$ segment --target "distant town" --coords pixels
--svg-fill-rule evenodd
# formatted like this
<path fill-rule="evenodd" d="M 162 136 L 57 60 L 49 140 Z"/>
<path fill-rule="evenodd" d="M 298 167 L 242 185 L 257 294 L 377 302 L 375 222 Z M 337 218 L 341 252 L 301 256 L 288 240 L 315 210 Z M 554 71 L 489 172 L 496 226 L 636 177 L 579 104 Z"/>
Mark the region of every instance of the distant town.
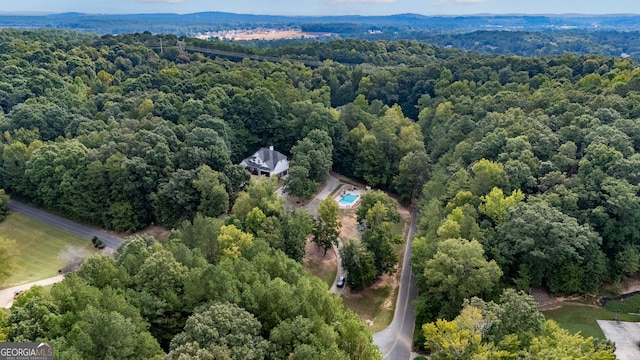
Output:
<path fill-rule="evenodd" d="M 260 40 L 302 39 L 328 38 L 336 36 L 336 34 L 325 32 L 305 32 L 300 29 L 285 29 L 263 28 L 256 28 L 254 29 L 237 29 L 217 31 L 211 31 L 202 33 L 198 33 L 195 37 L 202 40 L 209 40 L 213 39 L 241 41 Z"/>

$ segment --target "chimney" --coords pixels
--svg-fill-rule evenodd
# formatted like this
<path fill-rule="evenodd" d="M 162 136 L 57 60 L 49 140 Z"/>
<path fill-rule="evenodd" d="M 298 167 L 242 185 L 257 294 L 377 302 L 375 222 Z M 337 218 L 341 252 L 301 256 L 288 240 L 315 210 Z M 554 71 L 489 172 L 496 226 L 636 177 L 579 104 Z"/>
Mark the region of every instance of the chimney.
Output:
<path fill-rule="evenodd" d="M 274 146 L 270 145 L 272 146 L 269 146 L 269 149 L 272 151 L 274 151 Z"/>

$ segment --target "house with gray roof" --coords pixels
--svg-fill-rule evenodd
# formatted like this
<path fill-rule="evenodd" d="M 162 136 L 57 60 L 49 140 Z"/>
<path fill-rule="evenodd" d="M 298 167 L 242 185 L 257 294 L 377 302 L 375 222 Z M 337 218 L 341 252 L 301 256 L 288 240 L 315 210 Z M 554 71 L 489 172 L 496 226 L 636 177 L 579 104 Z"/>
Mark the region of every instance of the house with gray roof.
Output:
<path fill-rule="evenodd" d="M 251 173 L 259 175 L 266 175 L 270 177 L 274 175 L 278 176 L 280 178 L 288 174 L 289 167 L 289 163 L 286 156 L 279 152 L 274 150 L 273 145 L 268 148 L 261 148 L 251 156 L 243 160 L 240 165 L 248 169 Z"/>

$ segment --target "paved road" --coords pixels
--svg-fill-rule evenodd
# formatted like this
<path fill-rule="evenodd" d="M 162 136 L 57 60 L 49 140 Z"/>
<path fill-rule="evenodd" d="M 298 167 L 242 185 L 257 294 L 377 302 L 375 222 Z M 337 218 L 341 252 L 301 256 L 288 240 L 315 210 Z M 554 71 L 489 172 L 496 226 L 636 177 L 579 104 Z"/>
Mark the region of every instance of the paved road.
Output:
<path fill-rule="evenodd" d="M 37 285 L 41 286 L 45 286 L 53 284 L 61 281 L 64 279 L 64 275 L 59 275 L 54 277 L 37 281 L 13 287 L 0 290 L 0 306 L 5 308 L 9 308 L 12 306 L 14 293 L 16 291 L 23 291 L 29 289 L 33 286 Z"/>
<path fill-rule="evenodd" d="M 412 218 L 407 240 L 403 261 L 401 277 L 398 295 L 393 319 L 390 325 L 383 330 L 373 335 L 374 343 L 379 346 L 380 350 L 385 360 L 405 360 L 411 358 L 411 353 L 416 316 L 415 309 L 412 303 L 417 297 L 418 293 L 410 264 L 411 246 L 416 229 L 416 214 L 414 213 Z"/>
<path fill-rule="evenodd" d="M 304 206 L 302 208 L 307 210 L 309 213 L 315 217 L 318 215 L 318 208 L 321 202 L 328 197 L 331 193 L 333 191 L 340 185 L 339 179 L 334 176 L 330 174 L 329 175 L 322 190 L 318 193 L 314 199 Z"/>
<path fill-rule="evenodd" d="M 97 236 L 108 247 L 116 249 L 121 245 L 124 239 L 90 227 L 85 226 L 58 216 L 14 200 L 10 200 L 8 207 L 10 210 L 33 218 L 50 225 L 61 229 L 90 240 L 93 236 Z"/>

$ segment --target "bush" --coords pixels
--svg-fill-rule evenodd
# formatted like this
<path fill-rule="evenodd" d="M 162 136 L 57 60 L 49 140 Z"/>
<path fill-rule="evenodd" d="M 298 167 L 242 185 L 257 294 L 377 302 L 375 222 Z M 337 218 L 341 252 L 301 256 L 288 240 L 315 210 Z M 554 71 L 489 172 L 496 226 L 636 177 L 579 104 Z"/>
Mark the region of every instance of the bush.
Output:
<path fill-rule="evenodd" d="M 93 236 L 91 239 L 92 245 L 93 243 L 94 248 L 99 249 L 103 249 L 105 248 L 105 244 L 96 236 Z"/>

